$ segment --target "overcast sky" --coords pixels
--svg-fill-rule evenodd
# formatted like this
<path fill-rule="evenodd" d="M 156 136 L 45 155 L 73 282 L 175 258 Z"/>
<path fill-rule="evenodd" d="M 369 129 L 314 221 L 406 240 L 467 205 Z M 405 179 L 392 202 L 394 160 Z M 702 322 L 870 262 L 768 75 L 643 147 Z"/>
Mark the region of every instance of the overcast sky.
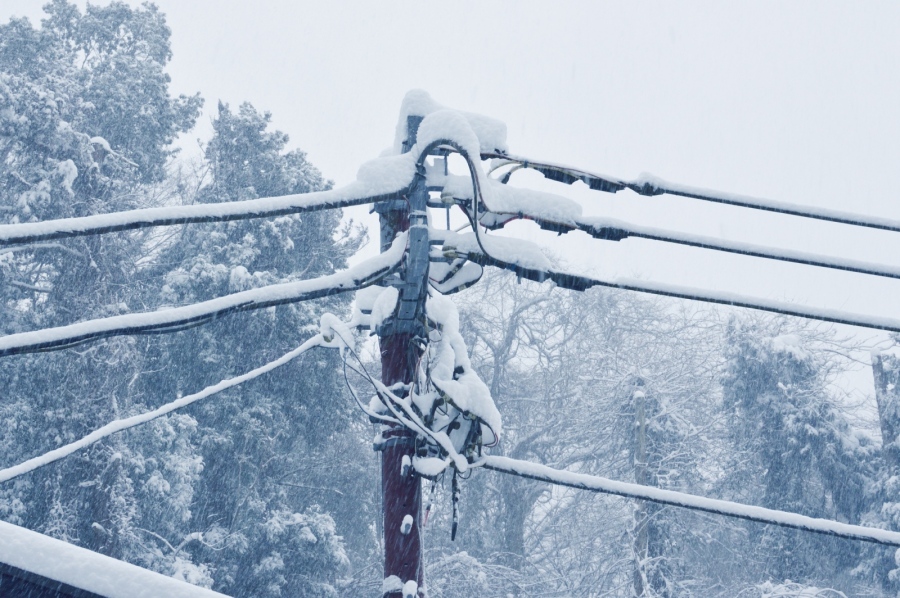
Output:
<path fill-rule="evenodd" d="M 400 102 L 407 89 L 423 88 L 444 105 L 498 117 L 508 123 L 510 151 L 628 178 L 647 171 L 674 182 L 793 202 L 900 219 L 900 2 L 619 2 L 442 2 L 159 0 L 173 32 L 174 58 L 169 69 L 176 93 L 202 92 L 207 111 L 191 139 L 208 136 L 210 117 L 219 99 L 235 106 L 244 100 L 273 113 L 274 122 L 338 186 L 353 180 L 358 166 L 390 145 Z M 734 256 L 720 256 L 643 241 L 603 242 L 568 235 L 552 245 L 574 267 L 621 274 L 896 317 L 900 283 Z M 557 192 L 581 201 L 589 213 L 610 215 L 650 225 L 893 264 L 900 262 L 900 236 L 669 198 L 643 198 L 628 192 L 611 195 L 552 184 L 525 174 L 512 182 Z M 16 15 L 38 20 L 44 0 L 2 0 L 0 18 Z M 537 238 L 526 225 L 515 233 Z"/>

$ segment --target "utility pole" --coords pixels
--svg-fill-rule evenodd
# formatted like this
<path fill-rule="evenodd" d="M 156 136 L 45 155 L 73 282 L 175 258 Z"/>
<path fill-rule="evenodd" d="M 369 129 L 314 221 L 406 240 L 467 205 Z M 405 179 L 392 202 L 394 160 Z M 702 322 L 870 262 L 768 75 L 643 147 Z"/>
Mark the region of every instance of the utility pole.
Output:
<path fill-rule="evenodd" d="M 648 481 L 646 445 L 646 412 L 644 383 L 641 378 L 636 378 L 632 384 L 632 399 L 635 417 L 634 424 L 634 445 L 632 454 L 635 480 L 636 484 L 647 485 Z M 633 550 L 634 554 L 633 593 L 634 597 L 643 597 L 647 591 L 646 585 L 648 581 L 646 577 L 648 552 L 648 510 L 645 501 L 636 501 L 634 512 L 634 531 Z"/>
<path fill-rule="evenodd" d="M 378 329 L 382 366 L 382 381 L 386 386 L 411 384 L 420 352 L 413 339 L 424 334 L 423 326 L 428 268 L 427 191 L 423 168 L 419 168 L 415 181 L 408 196 L 376 204 L 375 209 L 379 214 L 381 250 L 385 251 L 399 232 L 408 231 L 409 239 L 406 258 L 399 277 L 390 282 L 399 289 L 398 305 L 394 316 Z M 420 479 L 411 468 L 416 434 L 406 428 L 397 426 L 382 432 L 383 441 L 375 447 L 382 452 L 382 506 L 385 559 L 384 566 L 384 597 L 424 596 L 423 550 L 421 536 L 422 491 Z M 410 151 L 415 144 L 420 116 L 408 116 L 407 139 L 403 147 L 404 152 Z M 395 390 L 401 397 L 407 391 Z"/>

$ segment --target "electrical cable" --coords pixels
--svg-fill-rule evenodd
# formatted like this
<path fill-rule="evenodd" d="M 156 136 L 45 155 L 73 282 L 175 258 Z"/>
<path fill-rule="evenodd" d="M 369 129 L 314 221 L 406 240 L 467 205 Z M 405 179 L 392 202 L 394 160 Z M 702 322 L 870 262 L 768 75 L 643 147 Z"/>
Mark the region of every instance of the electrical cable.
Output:
<path fill-rule="evenodd" d="M 339 331 L 335 331 L 341 338 L 347 349 L 360 365 L 362 372 L 351 365 L 345 363 L 349 368 L 368 381 L 373 387 L 384 405 L 392 412 L 398 423 L 412 431 L 429 437 L 451 455 L 458 455 L 452 445 L 448 447 L 432 433 L 411 409 L 406 406 L 404 402 L 380 382 L 373 378 L 356 352 L 343 337 Z M 394 408 L 393 404 L 400 406 L 407 416 L 402 415 Z"/>
<path fill-rule="evenodd" d="M 900 546 L 900 532 L 842 523 L 836 521 L 814 518 L 793 513 L 737 503 L 631 483 L 617 481 L 602 477 L 555 469 L 536 463 L 497 456 L 484 456 L 471 467 L 480 467 L 497 472 L 581 490 L 615 495 L 719 515 L 810 532 L 891 546 Z"/>
<path fill-rule="evenodd" d="M 151 227 L 187 224 L 209 223 L 272 217 L 329 209 L 349 207 L 392 200 L 410 191 L 410 185 L 395 191 L 359 197 L 341 197 L 336 190 L 230 202 L 149 208 L 72 218 L 13 224 L 0 224 L 0 246 L 119 232 Z M 313 200 L 324 195 L 325 199 L 318 202 Z"/>
<path fill-rule="evenodd" d="M 892 332 L 900 332 L 900 320 L 808 306 L 799 306 L 787 302 L 746 297 L 740 294 L 677 286 L 637 279 L 617 278 L 610 280 L 524 266 L 487 255 L 480 255 L 470 251 L 468 255 L 469 260 L 480 265 L 490 265 L 515 272 L 520 277 L 539 282 L 551 280 L 561 287 L 572 290 L 583 291 L 593 286 L 600 286 L 663 296 L 758 310 L 784 315 Z"/>
<path fill-rule="evenodd" d="M 895 232 L 900 232 L 900 222 L 893 220 L 813 207 L 690 188 L 650 178 L 640 179 L 632 181 L 593 173 L 583 170 L 546 162 L 539 162 L 516 156 L 494 152 L 481 153 L 481 159 L 499 159 L 511 163 L 518 163 L 523 167 L 537 170 L 550 179 L 568 184 L 580 179 L 594 189 L 613 193 L 626 188 L 646 197 L 665 194 L 716 203 L 848 225 Z"/>
<path fill-rule="evenodd" d="M 314 279 L 261 287 L 194 304 L 161 311 L 132 314 L 89 320 L 71 325 L 9 335 L 0 338 L 0 357 L 46 351 L 60 350 L 88 342 L 116 336 L 156 334 L 175 332 L 204 324 L 236 312 L 253 310 L 316 299 L 363 288 L 380 281 L 399 267 L 403 256 L 399 247 L 393 246 L 391 250 L 398 255 L 397 260 L 385 262 L 384 253 L 346 271 Z M 405 243 L 405 237 L 399 241 Z"/>
<path fill-rule="evenodd" d="M 298 347 L 279 358 L 239 376 L 223 380 L 196 393 L 179 398 L 156 409 L 123 419 L 115 420 L 99 428 L 79 439 L 13 466 L 0 470 L 0 483 L 4 482 L 64 458 L 111 435 L 148 422 L 200 400 L 219 393 L 277 368 L 291 361 L 311 348 L 322 345 L 323 340 L 321 335 L 315 335 Z"/>
<path fill-rule="evenodd" d="M 521 277 L 541 282 L 549 278 L 564 288 L 581 291 L 594 286 L 602 286 L 671 297 L 759 310 L 784 315 L 806 318 L 833 323 L 850 325 L 893 332 L 900 332 L 900 320 L 864 316 L 840 311 L 797 306 L 786 302 L 749 299 L 740 295 L 679 287 L 671 285 L 653 285 L 649 282 L 636 280 L 609 280 L 525 267 L 496 258 L 487 251 L 480 237 L 476 221 L 470 216 L 477 243 L 483 254 L 479 256 L 470 252 L 468 256 L 469 260 L 480 265 L 491 265 L 514 271 Z M 469 165 L 473 178 L 473 210 L 477 219 L 480 191 L 472 163 L 467 154 L 460 152 Z M 892 274 L 849 265 L 845 266 L 817 262 L 810 265 L 818 265 L 851 271 L 868 270 L 863 273 L 894 277 Z M 507 159 L 505 155 L 487 155 Z M 760 255 L 755 257 L 773 257 Z"/>
<path fill-rule="evenodd" d="M 593 219 L 588 220 L 576 219 L 569 222 L 563 222 L 536 215 L 525 210 L 514 213 L 510 212 L 490 213 L 502 216 L 509 215 L 510 219 L 497 224 L 496 228 L 500 228 L 512 220 L 521 219 L 531 220 L 543 228 L 562 234 L 577 229 L 601 240 L 620 241 L 633 238 L 680 245 L 696 248 L 836 270 L 894 279 L 900 279 L 900 269 L 891 269 L 887 266 L 797 251 L 773 248 L 749 243 L 736 242 L 693 234 L 641 226 L 617 220 Z"/>

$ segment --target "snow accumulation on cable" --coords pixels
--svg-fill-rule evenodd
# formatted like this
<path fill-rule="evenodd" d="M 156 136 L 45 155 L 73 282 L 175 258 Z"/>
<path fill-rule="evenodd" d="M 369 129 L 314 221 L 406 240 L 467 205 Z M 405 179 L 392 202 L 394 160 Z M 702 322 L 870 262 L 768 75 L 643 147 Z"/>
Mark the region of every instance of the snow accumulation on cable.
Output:
<path fill-rule="evenodd" d="M 900 230 L 900 221 L 874 216 L 862 215 L 812 206 L 795 204 L 773 200 L 717 191 L 669 182 L 648 173 L 643 173 L 636 179 L 627 183 L 628 186 L 641 187 L 649 189 L 656 189 L 662 192 L 703 199 L 708 199 L 716 202 L 747 207 L 757 207 L 763 210 L 805 214 L 809 214 L 827 220 L 842 220 L 865 225 L 870 224 L 876 227 Z"/>
<path fill-rule="evenodd" d="M 414 456 L 412 461 L 414 469 L 426 478 L 435 478 L 447 468 L 451 463 L 450 458 L 424 457 Z"/>
<path fill-rule="evenodd" d="M 670 240 L 674 242 L 704 248 L 716 249 L 729 252 L 757 256 L 765 256 L 805 264 L 813 264 L 833 267 L 841 269 L 883 273 L 888 276 L 900 277 L 900 268 L 888 265 L 877 264 L 834 256 L 827 256 L 783 248 L 775 248 L 743 242 L 704 236 L 686 232 L 661 229 L 639 225 L 616 219 L 602 217 L 574 218 L 574 226 L 587 232 L 607 228 L 620 229 L 638 237 L 650 238 L 654 240 Z M 526 209 L 522 211 L 526 217 L 540 217 L 539 214 Z M 550 219 L 559 222 L 564 222 L 559 219 Z"/>
<path fill-rule="evenodd" d="M 66 326 L 16 334 L 0 337 L 0 356 L 67 345 L 77 342 L 156 329 L 164 329 L 219 316 L 234 311 L 253 309 L 300 301 L 353 290 L 371 284 L 400 264 L 406 245 L 406 234 L 400 234 L 387 251 L 341 272 L 316 279 L 285 283 L 253 289 L 186 306 L 151 312 L 121 315 L 78 323 Z"/>
<path fill-rule="evenodd" d="M 480 234 L 478 238 L 472 232 L 446 236 L 444 243 L 444 249 L 455 248 L 458 253 L 479 254 L 483 253 L 481 246 L 488 252 L 489 257 L 521 267 L 536 270 L 549 271 L 553 268 L 550 261 L 537 244 L 524 240 L 494 235 Z"/>
<path fill-rule="evenodd" d="M 704 289 L 624 277 L 616 277 L 611 279 L 591 279 L 596 285 L 673 297 L 753 309 L 835 323 L 846 324 L 866 328 L 889 331 L 900 332 L 900 319 L 866 314 L 862 314 L 824 307 L 811 306 L 764 298 L 749 298 L 745 295 L 724 291 Z"/>
<path fill-rule="evenodd" d="M 133 416 L 113 421 L 81 438 L 17 465 L 0 470 L 0 483 L 7 481 L 65 457 L 115 433 L 146 423 L 176 410 L 245 382 L 277 368 L 287 363 L 313 347 L 320 346 L 329 346 L 330 341 L 325 340 L 321 335 L 316 335 L 292 351 L 275 360 L 239 376 L 223 380 L 196 393 L 179 398 L 156 409 Z"/>
<path fill-rule="evenodd" d="M 477 148 L 472 155 L 472 159 L 477 159 L 480 152 L 507 151 L 507 145 L 506 137 L 507 131 L 505 123 L 496 119 L 473 113 L 454 111 L 468 123 L 468 127 L 475 133 L 478 141 Z M 399 154 L 407 137 L 407 124 L 409 116 L 417 116 L 426 117 L 436 112 L 445 110 L 445 107 L 434 101 L 427 92 L 420 90 L 412 90 L 406 94 L 401 105 L 400 117 L 398 120 L 393 148 L 394 154 Z M 422 129 L 417 133 L 417 144 L 421 139 Z M 444 137 L 451 134 L 451 131 L 445 131 Z"/>
<path fill-rule="evenodd" d="M 483 266 L 459 258 L 451 263 L 441 262 L 432 262 L 429 267 L 430 286 L 445 295 L 454 293 L 472 285 L 483 276 Z"/>
<path fill-rule="evenodd" d="M 665 193 L 730 205 L 776 212 L 840 223 L 896 231 L 900 231 L 900 221 L 869 215 L 862 215 L 813 206 L 796 204 L 712 190 L 669 182 L 650 174 L 643 174 L 632 180 L 628 180 L 588 171 L 566 165 L 539 160 L 533 160 L 506 152 L 497 153 L 483 152 L 493 159 L 492 165 L 516 164 L 541 169 L 545 168 L 566 172 L 587 182 L 598 179 L 612 184 L 613 188 L 597 187 L 602 190 L 615 192 L 625 187 L 643 195 L 657 195 Z"/>
<path fill-rule="evenodd" d="M 645 500 L 759 522 L 779 525 L 814 532 L 851 538 L 889 545 L 900 546 L 900 532 L 847 524 L 834 521 L 809 517 L 793 513 L 698 496 L 684 493 L 551 468 L 544 465 L 497 456 L 486 456 L 475 464 L 496 471 L 511 473 L 538 480 L 574 488 Z"/>
<path fill-rule="evenodd" d="M 4 522 L 0 520 L 0 562 L 37 575 L 60 582 L 79 589 L 109 598 L 204 598 L 223 597 L 223 594 L 189 584 L 83 548 Z"/>
<path fill-rule="evenodd" d="M 542 218 L 574 226 L 575 222 L 581 217 L 582 209 L 578 203 L 559 195 L 528 189 L 514 187 L 500 182 L 494 179 L 486 177 L 481 189 L 486 205 L 492 213 L 514 215 L 525 214 L 530 217 Z M 473 193 L 470 176 L 449 175 L 445 177 L 434 176 L 434 185 L 443 185 L 443 194 L 458 199 L 471 200 Z"/>
<path fill-rule="evenodd" d="M 754 244 L 644 226 L 617 219 L 602 217 L 581 217 L 581 206 L 566 198 L 552 194 L 512 187 L 488 177 L 482 191 L 487 198 L 485 202 L 490 211 L 480 216 L 479 221 L 489 227 L 501 226 L 511 218 L 526 218 L 560 227 L 564 231 L 566 227 L 581 230 L 596 236 L 600 231 L 614 229 L 635 237 L 733 253 L 853 271 L 869 274 L 900 278 L 900 268 L 834 256 L 827 256 L 789 249 L 775 248 Z M 429 178 L 429 185 L 443 186 L 442 195 L 459 200 L 471 200 L 473 193 L 470 177 L 432 173 Z"/>
<path fill-rule="evenodd" d="M 752 309 L 834 323 L 844 324 L 885 331 L 900 332 L 900 319 L 882 316 L 855 313 L 832 308 L 811 306 L 765 298 L 748 297 L 742 294 L 725 291 L 691 287 L 643 279 L 626 277 L 602 278 L 554 270 L 538 246 L 526 241 L 481 234 L 480 241 L 489 255 L 485 256 L 474 234 L 468 233 L 454 236 L 445 234 L 444 251 L 453 250 L 468 254 L 470 258 L 492 265 L 516 271 L 528 271 L 541 274 L 563 286 L 570 286 L 566 279 L 577 279 L 578 288 L 601 286 L 671 297 Z"/>
<path fill-rule="evenodd" d="M 530 168 L 534 166 L 548 167 L 552 169 L 572 172 L 580 177 L 585 177 L 593 179 L 599 179 L 623 187 L 629 183 L 626 180 L 593 171 L 589 172 L 582 169 L 554 162 L 550 162 L 543 160 L 534 160 L 507 152 L 503 152 L 502 156 L 495 155 L 491 156 L 491 167 L 497 167 L 509 164 L 520 164 Z"/>
<path fill-rule="evenodd" d="M 242 201 L 148 208 L 129 211 L 47 221 L 0 225 L 0 245 L 138 228 L 194 222 L 208 222 L 267 217 L 300 212 L 361 205 L 396 197 L 403 193 L 412 183 L 416 172 L 414 154 L 404 154 L 379 158 L 363 164 L 358 171 L 357 180 L 343 187 L 327 191 L 255 199 Z"/>

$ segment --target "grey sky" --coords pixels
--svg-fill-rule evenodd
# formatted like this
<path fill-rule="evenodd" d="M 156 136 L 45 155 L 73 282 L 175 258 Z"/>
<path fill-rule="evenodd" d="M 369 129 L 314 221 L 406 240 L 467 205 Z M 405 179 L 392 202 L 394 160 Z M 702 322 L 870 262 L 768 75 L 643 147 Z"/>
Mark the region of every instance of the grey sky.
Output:
<path fill-rule="evenodd" d="M 900 2 L 638 2 L 326 2 L 207 0 L 159 0 L 173 30 L 174 59 L 170 68 L 176 92 L 202 92 L 208 111 L 193 137 L 206 137 L 217 99 L 236 105 L 245 100 L 273 113 L 274 120 L 326 175 L 341 185 L 353 179 L 358 166 L 390 144 L 401 97 L 410 88 L 423 88 L 444 105 L 498 117 L 508 124 L 510 149 L 516 153 L 626 177 L 646 171 L 679 183 L 900 219 L 900 35 Z M 897 283 L 731 256 L 716 256 L 639 241 L 614 244 L 572 237 L 553 244 L 573 266 L 871 313 L 896 315 Z M 581 200 L 590 212 L 706 234 L 890 263 L 900 260 L 900 235 L 866 231 L 667 198 L 642 198 L 625 191 L 614 196 L 546 183 L 539 175 L 512 179 Z M 0 19 L 15 14 L 38 19 L 43 0 L 3 0 Z M 525 224 L 518 234 L 535 235 Z"/>

